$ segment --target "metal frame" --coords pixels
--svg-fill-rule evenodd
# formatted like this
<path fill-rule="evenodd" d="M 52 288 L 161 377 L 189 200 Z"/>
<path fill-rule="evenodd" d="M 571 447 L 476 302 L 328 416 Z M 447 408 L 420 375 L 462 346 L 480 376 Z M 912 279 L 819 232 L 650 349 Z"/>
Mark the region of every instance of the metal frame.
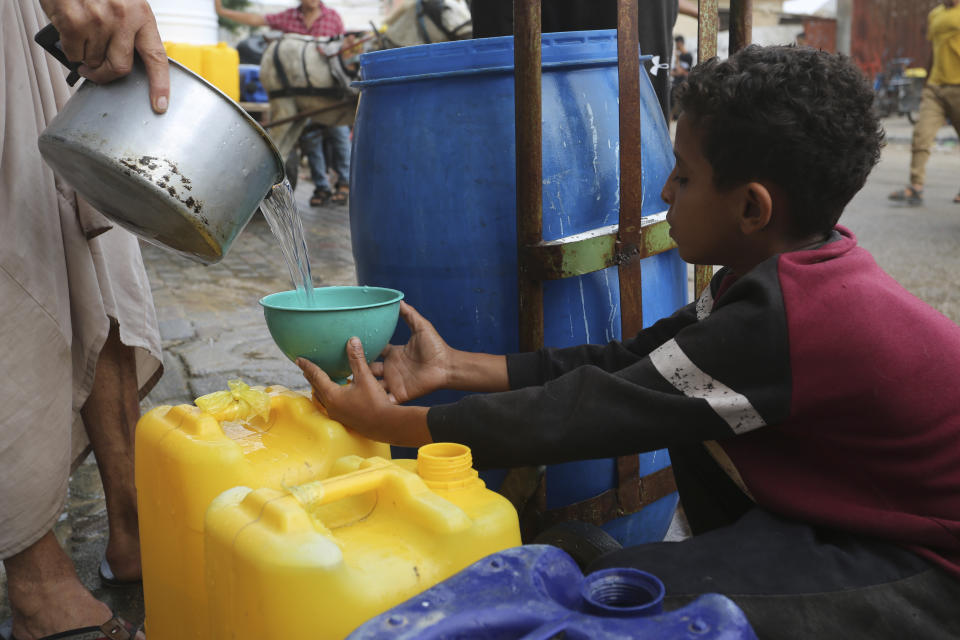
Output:
<path fill-rule="evenodd" d="M 664 215 L 641 218 L 642 181 L 638 30 L 638 0 L 618 0 L 618 51 L 620 167 L 620 207 L 619 224 L 546 242 L 543 238 L 542 183 L 541 26 L 541 0 L 514 0 L 518 267 L 520 351 L 533 351 L 543 346 L 543 281 L 572 277 L 617 265 L 620 285 L 621 335 L 624 340 L 643 329 L 640 260 L 675 248 Z M 638 478 L 636 455 L 618 458 L 619 486 L 595 498 L 564 508 L 559 519 L 580 519 L 600 524 L 606 520 L 638 511 L 641 507 L 675 490 L 673 482 L 663 482 L 664 470 L 643 478 Z M 699 0 L 698 57 L 701 62 L 716 56 L 719 18 L 718 0 Z M 730 52 L 737 51 L 750 43 L 752 26 L 752 0 L 731 0 Z M 695 295 L 699 295 L 710 282 L 713 266 L 695 265 Z M 545 486 L 541 477 L 533 506 L 542 512 L 545 508 Z M 531 522 L 543 525 L 558 518 L 542 513 Z"/>

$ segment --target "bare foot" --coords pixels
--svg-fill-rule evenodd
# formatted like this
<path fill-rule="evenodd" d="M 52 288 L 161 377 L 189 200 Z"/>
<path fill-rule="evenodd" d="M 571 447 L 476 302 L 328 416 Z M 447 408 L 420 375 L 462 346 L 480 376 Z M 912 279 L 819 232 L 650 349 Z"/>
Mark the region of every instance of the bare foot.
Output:
<path fill-rule="evenodd" d="M 22 552 L 4 560 L 8 584 L 8 595 L 13 614 L 12 634 L 20 640 L 32 640 L 71 629 L 103 624 L 113 616 L 108 606 L 96 599 L 81 583 L 70 560 L 63 551 L 52 532 L 48 532 L 45 536 Z M 144 635 L 138 634 L 138 640 L 145 640 Z"/>

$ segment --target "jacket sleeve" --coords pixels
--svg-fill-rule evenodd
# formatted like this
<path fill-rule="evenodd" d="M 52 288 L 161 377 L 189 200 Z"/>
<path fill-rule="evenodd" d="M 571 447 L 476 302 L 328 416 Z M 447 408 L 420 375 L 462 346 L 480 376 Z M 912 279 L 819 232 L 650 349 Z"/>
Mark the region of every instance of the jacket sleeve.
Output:
<path fill-rule="evenodd" d="M 481 466 L 510 466 L 557 463 L 579 459 L 612 457 L 699 441 L 727 438 L 786 419 L 790 404 L 789 352 L 782 299 L 776 276 L 776 263 L 772 258 L 729 288 L 716 308 L 700 321 L 664 325 L 663 342 L 645 354 L 612 345 L 586 352 L 593 361 L 561 372 L 578 358 L 568 357 L 563 349 L 561 366 L 546 365 L 545 382 L 501 393 L 469 396 L 453 404 L 434 407 L 428 412 L 428 424 L 434 441 L 457 441 L 472 447 L 474 460 Z M 669 338 L 667 327 L 679 326 Z M 642 353 L 646 345 L 634 347 Z"/>
<path fill-rule="evenodd" d="M 581 366 L 592 365 L 608 372 L 617 371 L 635 363 L 676 334 L 683 327 L 696 322 L 696 303 L 691 303 L 667 318 L 662 319 L 625 342 L 612 341 L 605 345 L 583 345 L 561 349 L 547 348 L 532 352 L 507 355 L 507 364 L 510 388 L 515 389 L 541 384 L 554 379 Z"/>

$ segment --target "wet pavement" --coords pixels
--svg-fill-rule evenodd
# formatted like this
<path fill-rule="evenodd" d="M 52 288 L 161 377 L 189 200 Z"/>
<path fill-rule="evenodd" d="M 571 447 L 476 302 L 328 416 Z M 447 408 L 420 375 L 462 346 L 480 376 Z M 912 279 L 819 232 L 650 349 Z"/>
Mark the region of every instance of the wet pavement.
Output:
<path fill-rule="evenodd" d="M 197 396 L 226 388 L 227 380 L 239 377 L 250 384 L 280 384 L 294 388 L 305 387 L 300 371 L 282 355 L 269 336 L 258 301 L 263 295 L 291 288 L 290 277 L 277 245 L 263 217 L 257 214 L 220 264 L 205 267 L 150 245 L 143 245 L 144 260 L 153 289 L 164 350 L 165 375 L 141 405 L 144 411 L 161 404 L 192 403 Z M 911 208 L 889 204 L 885 195 L 906 182 L 909 159 L 910 124 L 904 118 L 887 120 L 889 145 L 863 191 L 853 201 L 841 221 L 857 234 L 861 243 L 873 252 L 879 263 L 908 289 L 960 324 L 960 287 L 956 286 L 960 265 L 960 206 L 949 202 L 960 186 L 960 162 L 956 134 L 950 129 L 941 130 L 938 149 L 929 162 L 924 206 Z M 107 589 L 100 586 L 96 571 L 106 544 L 106 515 L 98 473 L 92 455 L 72 477 L 67 508 L 56 528 L 57 535 L 75 561 L 82 580 L 120 615 L 137 622 L 142 621 L 142 594 L 139 588 Z M 312 185 L 302 177 L 296 193 L 304 225 L 316 286 L 355 284 L 347 208 L 341 204 L 312 209 L 307 205 Z M 9 617 L 4 577 L 0 568 L 0 623 Z"/>

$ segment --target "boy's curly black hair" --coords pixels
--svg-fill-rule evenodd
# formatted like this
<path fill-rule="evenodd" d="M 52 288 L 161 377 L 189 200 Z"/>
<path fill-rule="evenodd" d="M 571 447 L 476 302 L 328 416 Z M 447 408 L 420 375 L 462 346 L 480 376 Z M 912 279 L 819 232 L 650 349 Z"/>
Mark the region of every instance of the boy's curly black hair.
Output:
<path fill-rule="evenodd" d="M 724 61 L 714 58 L 694 68 L 677 92 L 679 107 L 703 136 L 704 154 L 714 170 L 716 187 L 723 190 L 746 182 L 768 180 L 783 189 L 788 199 L 793 230 L 799 237 L 832 230 L 846 205 L 863 186 L 870 171 L 878 161 L 884 141 L 882 128 L 872 109 L 873 93 L 865 77 L 846 56 L 792 46 L 749 46 Z"/>

